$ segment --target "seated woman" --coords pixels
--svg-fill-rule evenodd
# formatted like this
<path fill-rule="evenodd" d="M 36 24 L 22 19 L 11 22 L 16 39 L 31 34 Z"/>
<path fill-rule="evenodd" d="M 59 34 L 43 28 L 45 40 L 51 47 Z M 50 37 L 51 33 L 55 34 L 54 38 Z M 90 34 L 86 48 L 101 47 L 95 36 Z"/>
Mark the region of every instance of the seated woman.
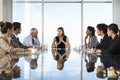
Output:
<path fill-rule="evenodd" d="M 118 33 L 119 29 L 118 29 L 118 26 L 115 24 L 113 23 L 108 26 L 107 33 L 109 37 L 111 37 L 112 38 L 110 46 L 108 47 L 108 49 L 105 50 L 96 50 L 96 52 L 100 52 L 101 53 L 101 56 L 106 56 L 106 55 L 109 55 L 111 57 L 109 60 L 110 63 L 114 63 L 114 64 L 111 64 L 109 66 L 113 66 L 115 68 L 115 70 L 120 70 L 120 37 L 117 34 Z M 104 61 L 106 61 L 105 59 Z M 114 62 L 112 62 L 113 60 Z M 106 59 L 106 58 L 105 58 Z M 112 60 L 111 59 L 112 59 Z"/>
<path fill-rule="evenodd" d="M 6 65 L 14 58 L 18 58 L 19 56 L 15 53 L 18 52 L 31 52 L 31 48 L 24 49 L 22 48 L 15 48 L 16 44 L 15 46 L 14 43 L 11 39 L 11 35 L 13 34 L 13 27 L 11 23 L 9 22 L 5 22 L 3 27 L 1 28 L 2 36 L 0 33 L 0 69 L 5 68 L 5 64 Z"/>
<path fill-rule="evenodd" d="M 101 54 L 105 53 L 103 54 L 109 54 L 120 55 L 120 46 L 119 48 L 120 44 L 120 38 L 117 34 L 119 30 L 117 25 L 113 23 L 112 25 L 111 23 L 108 27 L 107 32 L 108 36 L 112 38 L 110 46 L 109 45 L 108 49 L 104 50 L 99 50 L 98 48 L 97 52 L 101 52 Z"/>
<path fill-rule="evenodd" d="M 52 48 L 70 48 L 71 47 L 69 41 L 68 37 L 64 34 L 64 29 L 61 27 L 60 26 L 57 30 L 58 32 L 58 36 L 57 36 L 53 39 Z"/>
<path fill-rule="evenodd" d="M 94 27 L 88 26 L 87 29 L 85 39 L 84 38 L 85 46 L 88 48 L 95 48 L 97 45 L 98 41 L 96 36 L 95 35 L 95 31 Z M 88 38 L 88 42 L 87 44 L 87 40 Z"/>
<path fill-rule="evenodd" d="M 57 55 L 55 55 L 54 53 L 52 54 L 56 56 L 54 56 L 57 61 L 58 61 L 58 66 L 56 67 L 60 70 L 62 70 L 64 65 L 64 63 L 66 60 L 67 57 L 68 59 L 68 55 L 66 55 L 66 49 L 64 48 L 69 48 L 69 50 L 71 46 L 70 45 L 68 37 L 64 34 L 64 29 L 61 27 L 60 26 L 57 30 L 58 32 L 58 36 L 57 36 L 53 39 L 52 48 L 57 48 L 57 53 L 56 51 Z M 60 49 L 60 50 L 59 51 L 59 49 Z"/>

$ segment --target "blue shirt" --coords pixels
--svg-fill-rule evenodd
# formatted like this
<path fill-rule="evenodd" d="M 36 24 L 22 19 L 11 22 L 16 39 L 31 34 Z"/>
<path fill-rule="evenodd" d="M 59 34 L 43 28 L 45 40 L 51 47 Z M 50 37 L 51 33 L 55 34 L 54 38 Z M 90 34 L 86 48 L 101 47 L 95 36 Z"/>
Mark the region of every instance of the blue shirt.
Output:
<path fill-rule="evenodd" d="M 29 47 L 30 46 L 40 46 L 40 42 L 38 38 L 32 38 L 32 36 L 31 35 L 27 35 L 29 36 L 25 37 L 23 43 L 24 45 Z"/>

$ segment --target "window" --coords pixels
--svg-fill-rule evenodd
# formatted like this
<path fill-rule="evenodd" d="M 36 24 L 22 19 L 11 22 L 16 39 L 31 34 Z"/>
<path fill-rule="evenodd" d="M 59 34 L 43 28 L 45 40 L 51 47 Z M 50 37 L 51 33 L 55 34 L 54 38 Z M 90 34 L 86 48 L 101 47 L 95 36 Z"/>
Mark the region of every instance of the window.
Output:
<path fill-rule="evenodd" d="M 96 25 L 99 23 L 104 23 L 108 24 L 112 23 L 113 19 L 112 15 L 112 0 L 83 0 L 86 2 L 81 3 L 81 0 L 12 0 L 14 1 L 13 6 L 13 21 L 17 21 L 22 23 L 22 31 L 20 35 L 19 34 L 21 41 L 23 40 L 25 36 L 29 35 L 30 31 L 30 30 L 32 27 L 36 27 L 39 31 L 38 36 L 39 39 L 40 37 L 41 44 L 48 44 L 49 50 L 51 50 L 51 48 L 52 42 L 54 37 L 57 36 L 57 28 L 59 27 L 63 27 L 65 31 L 66 36 L 68 37 L 72 47 L 73 48 L 81 45 L 81 42 L 84 38 L 86 34 L 86 30 L 87 26 L 92 26 L 96 28 Z M 57 67 L 55 66 L 50 66 L 54 64 L 49 61 L 52 60 L 50 56 L 53 56 L 50 54 L 44 54 L 46 55 L 43 60 L 43 58 L 40 59 L 44 61 L 41 66 L 44 66 L 44 75 L 40 74 L 41 76 L 39 77 L 44 78 L 46 79 L 44 80 L 53 80 L 55 76 L 56 77 L 56 78 L 60 77 L 63 79 L 79 80 L 83 78 L 83 80 L 87 80 L 88 78 L 92 79 L 92 78 L 96 79 L 96 77 L 94 76 L 84 75 L 86 74 L 85 65 L 83 65 L 83 68 L 77 65 L 81 65 L 82 67 L 82 60 L 80 63 L 80 57 L 79 53 L 78 56 L 74 58 L 74 54 L 73 54 L 71 59 L 76 60 L 76 58 L 77 58 L 78 62 L 79 63 L 74 65 L 78 67 L 76 68 L 74 68 L 75 73 L 73 74 L 66 74 L 69 76 L 64 77 L 64 75 L 59 75 L 59 73 L 58 73 L 55 75 L 54 74 L 55 71 L 53 69 Z M 40 73 L 40 70 L 38 70 L 38 73 Z M 95 75 L 95 72 L 91 74 Z M 74 62 L 70 62 L 72 63 L 76 62 L 75 60 Z M 83 34 L 83 37 L 80 36 Z M 47 74 L 50 73 L 50 76 Z M 66 73 L 70 73 L 69 71 Z M 83 6 L 80 5 L 83 4 Z M 83 10 L 83 11 L 81 10 L 82 8 Z M 80 15 L 84 14 L 83 15 L 83 16 Z M 83 29 L 83 30 L 80 29 L 84 28 Z M 51 67 L 46 67 L 49 66 Z M 64 74 L 67 72 L 63 73 Z M 83 71 L 83 76 L 82 74 Z M 57 79 L 60 80 L 62 79 Z"/>
<path fill-rule="evenodd" d="M 21 0 L 14 0 L 13 13 L 13 21 L 17 21 L 21 22 L 23 27 L 22 28 L 22 34 L 20 35 L 26 34 L 26 35 L 29 34 L 29 29 L 33 27 L 37 27 L 39 30 L 39 38 L 42 40 L 40 41 L 45 40 L 42 42 L 44 42 L 50 46 L 54 36 L 57 35 L 57 28 L 61 26 L 64 27 L 66 35 L 68 36 L 71 43 L 72 47 L 77 46 L 81 44 L 81 27 L 84 27 L 83 28 L 83 36 L 84 38 L 85 34 L 86 27 L 90 25 L 95 27 L 98 24 L 96 23 L 101 23 L 103 22 L 108 24 L 112 22 L 112 3 L 95 3 L 91 1 L 88 1 L 93 3 L 83 3 L 83 19 L 81 17 L 81 3 L 69 3 L 69 2 L 75 0 L 70 0 L 68 1 L 66 0 L 68 3 L 63 3 L 65 2 L 59 3 L 60 2 L 52 3 L 46 3 L 44 1 L 42 2 L 36 2 L 41 0 L 26 0 L 30 2 L 18 2 Z M 45 3 L 44 5 L 43 12 L 42 11 L 42 4 Z M 83 20 L 83 25 L 84 26 L 81 26 L 81 20 Z M 20 38 L 22 40 L 25 35 Z M 103 1 L 109 1 L 107 0 L 100 0 Z M 50 0 L 54 2 L 56 0 Z M 22 11 L 18 13 L 18 10 Z M 42 18 L 42 12 L 43 14 L 44 15 Z M 44 28 L 44 31 L 41 30 Z M 44 24 L 44 26 L 41 25 Z M 44 34 L 41 33 L 44 32 Z M 88 0 L 84 0 L 86 1 Z M 108 0 L 110 1 L 112 0 Z M 102 11 L 102 15 L 101 13 Z M 111 14 L 108 14 L 109 13 Z M 42 19 L 43 18 L 45 19 Z M 43 20 L 45 21 L 42 21 Z M 43 36 L 45 37 L 42 37 Z M 43 38 L 45 39 L 42 39 Z"/>
<path fill-rule="evenodd" d="M 83 25 L 84 29 L 84 35 L 85 35 L 87 27 L 90 26 L 92 26 L 96 29 L 97 24 L 101 23 L 105 23 L 109 25 L 111 22 L 112 24 L 113 19 L 112 18 L 113 13 L 112 15 L 112 3 L 96 3 L 98 4 L 94 3 L 85 3 L 84 6 L 84 15 L 83 19 L 84 27 Z"/>
<path fill-rule="evenodd" d="M 13 23 L 14 21 L 17 22 L 15 21 L 22 23 L 22 31 L 20 35 L 19 35 L 22 42 L 23 40 L 26 36 L 30 34 L 30 29 L 34 27 L 38 29 L 39 33 L 38 34 L 39 39 L 40 37 L 40 41 L 42 41 L 42 37 L 41 32 L 42 31 L 41 28 L 41 22 L 42 24 L 41 19 L 41 4 L 37 3 L 14 3 L 13 8 Z"/>
<path fill-rule="evenodd" d="M 45 14 L 44 12 L 45 18 L 45 36 L 44 34 L 45 38 L 45 43 L 49 43 L 50 47 L 52 43 L 54 37 L 57 36 L 57 28 L 59 27 L 63 27 L 65 31 L 66 36 L 68 37 L 71 44 L 73 46 L 80 44 L 81 40 L 80 36 L 81 34 L 80 30 L 81 30 L 81 5 L 79 4 L 73 4 L 75 3 L 69 4 L 65 4 L 59 3 L 61 4 L 55 3 L 57 4 L 45 4 L 45 12 L 44 10 Z"/>

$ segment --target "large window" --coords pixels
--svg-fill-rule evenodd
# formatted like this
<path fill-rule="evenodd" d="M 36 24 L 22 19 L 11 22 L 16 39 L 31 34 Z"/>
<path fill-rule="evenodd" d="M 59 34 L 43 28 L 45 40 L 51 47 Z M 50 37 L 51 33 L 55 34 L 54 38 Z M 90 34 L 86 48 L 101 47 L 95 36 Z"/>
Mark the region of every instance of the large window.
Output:
<path fill-rule="evenodd" d="M 80 33 L 81 27 L 80 28 L 81 24 L 81 5 L 79 4 L 70 3 L 72 4 L 67 4 L 63 3 L 65 4 L 59 3 L 61 4 L 55 3 L 57 4 L 45 4 L 45 9 L 44 13 L 45 17 L 44 16 L 45 20 L 45 43 L 49 43 L 50 45 L 53 43 L 51 43 L 54 37 L 57 36 L 57 28 L 59 27 L 63 27 L 65 31 L 66 37 L 67 35 L 69 39 L 71 44 L 73 45 L 71 46 L 74 46 L 78 44 L 80 44 L 81 40 L 80 38 L 81 32 Z"/>
<path fill-rule="evenodd" d="M 86 1 L 97 1 L 95 2 L 100 1 L 113 1 L 111 0 L 83 0 Z"/>
<path fill-rule="evenodd" d="M 80 36 L 83 34 L 83 38 L 85 35 L 86 27 L 90 25 L 96 27 L 97 24 L 100 23 L 106 23 L 108 24 L 112 22 L 112 2 L 111 0 L 98 0 L 94 1 L 88 0 L 83 0 L 86 1 L 90 1 L 86 3 L 76 2 L 82 0 L 76 0 L 78 1 L 72 0 L 65 0 L 66 2 L 58 0 L 50 0 L 48 1 L 50 2 L 46 2 L 39 0 L 14 0 L 13 9 L 13 21 L 18 21 L 22 23 L 22 31 L 20 36 L 21 42 L 25 36 L 29 34 L 30 30 L 30 28 L 35 27 L 39 29 L 39 37 L 41 42 L 44 42 L 44 44 L 48 44 L 50 47 L 54 36 L 58 35 L 57 34 L 57 28 L 61 26 L 65 29 L 65 32 L 69 39 L 72 47 L 81 45 L 81 39 L 84 39 Z M 82 27 L 83 27 L 83 31 L 81 32 Z M 83 25 L 81 25 L 81 22 L 83 22 Z M 81 18 L 81 13 L 83 14 Z M 83 4 L 82 8 L 81 5 L 81 4 Z M 73 1 L 73 3 L 70 2 Z M 101 3 L 100 1 L 101 1 L 103 2 Z M 83 11 L 80 10 L 83 9 Z M 111 3 L 109 2 L 111 1 Z M 19 10 L 19 14 L 18 12 Z M 26 2 L 27 1 L 29 2 Z"/>
<path fill-rule="evenodd" d="M 40 42 L 42 40 L 41 33 L 42 30 L 41 29 L 42 26 L 40 25 L 42 24 L 41 19 L 41 4 L 39 3 L 14 3 L 13 8 L 13 23 L 15 21 L 16 22 L 17 21 L 21 23 L 22 23 L 22 30 L 20 35 L 19 35 L 22 42 L 24 38 L 25 37 L 30 34 L 30 29 L 34 27 L 38 29 L 39 32 L 38 37 L 40 38 Z"/>
<path fill-rule="evenodd" d="M 24 38 L 24 37 L 30 34 L 30 30 L 32 27 L 36 27 L 37 28 L 39 32 L 38 37 L 40 40 L 41 44 L 48 44 L 49 48 L 48 47 L 49 51 L 48 53 L 50 53 L 51 48 L 50 48 L 54 37 L 57 35 L 57 28 L 59 27 L 63 27 L 65 31 L 66 36 L 68 37 L 72 47 L 73 48 L 80 45 L 85 42 L 82 42 L 85 36 L 87 26 L 92 26 L 96 28 L 96 25 L 99 23 L 104 23 L 108 24 L 112 23 L 113 19 L 112 15 L 112 0 L 13 0 L 13 23 L 14 21 L 16 22 L 17 21 L 22 23 L 22 31 L 20 35 L 19 36 L 22 42 Z M 67 75 L 67 78 L 63 76 L 66 76 L 61 72 L 59 73 L 54 71 L 55 66 L 51 66 L 56 63 L 52 63 L 51 61 L 52 55 L 50 54 L 45 54 L 45 57 L 40 58 L 42 68 L 38 70 L 39 69 L 36 70 L 38 74 L 40 73 L 41 80 L 43 80 L 42 78 L 45 77 L 45 80 L 53 80 L 55 76 L 58 80 L 67 80 L 67 79 L 71 80 L 75 79 L 76 80 L 86 80 L 89 78 L 90 80 L 94 78 L 96 80 L 96 77 L 90 76 L 86 72 L 84 64 L 84 62 L 82 66 L 80 59 L 81 59 L 79 54 L 74 54 L 69 58 L 75 62 L 68 62 L 66 69 L 68 71 L 64 73 Z M 69 71 L 73 72 L 74 72 L 74 74 L 69 72 Z M 72 71 L 71 67 L 72 69 L 73 67 L 74 71 Z M 43 65 L 45 69 L 41 69 L 43 68 Z M 58 75 L 61 73 L 63 75 Z M 60 76 L 62 78 L 58 79 Z M 80 77 L 80 73 L 81 71 L 81 75 Z M 48 74 L 49 72 L 50 76 Z M 57 74 L 55 75 L 54 74 L 54 73 Z M 92 74 L 95 75 L 95 73 Z M 83 71 L 83 76 L 82 74 Z M 81 78 L 83 77 L 84 79 Z M 83 69 L 82 67 L 83 65 Z"/>
<path fill-rule="evenodd" d="M 88 26 L 92 26 L 96 29 L 97 24 L 102 23 L 106 23 L 108 26 L 111 22 L 112 24 L 112 17 L 113 19 L 112 14 L 112 3 L 96 3 L 98 4 L 92 3 L 85 3 L 84 6 L 84 13 L 83 11 L 84 15 L 83 18 L 83 22 L 84 26 L 83 24 L 84 31 L 83 29 L 84 33 L 85 36 L 86 29 Z M 96 35 L 97 37 L 97 34 Z"/>

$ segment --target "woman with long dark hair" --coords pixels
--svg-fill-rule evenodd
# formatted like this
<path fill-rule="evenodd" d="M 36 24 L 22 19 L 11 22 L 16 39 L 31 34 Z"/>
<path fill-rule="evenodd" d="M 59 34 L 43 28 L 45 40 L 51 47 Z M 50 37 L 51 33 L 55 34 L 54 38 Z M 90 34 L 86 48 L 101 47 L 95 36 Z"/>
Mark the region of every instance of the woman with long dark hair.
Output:
<path fill-rule="evenodd" d="M 53 39 L 52 48 L 70 48 L 71 47 L 69 41 L 68 37 L 65 35 L 63 27 L 60 27 L 57 29 L 58 35 Z"/>
<path fill-rule="evenodd" d="M 102 53 L 103 54 L 112 54 L 117 55 L 115 54 L 120 55 L 120 37 L 118 35 L 119 28 L 118 28 L 117 24 L 112 23 L 112 24 L 109 25 L 107 29 L 107 32 L 108 36 L 112 38 L 110 46 L 109 45 L 108 49 L 104 50 L 97 50 L 97 51 Z"/>
<path fill-rule="evenodd" d="M 95 31 L 94 27 L 88 26 L 87 29 L 85 39 L 84 38 L 85 46 L 88 48 L 95 48 L 97 46 L 98 40 L 97 42 L 97 37 L 95 35 Z M 88 37 L 88 43 L 87 43 L 86 39 L 87 40 Z"/>

